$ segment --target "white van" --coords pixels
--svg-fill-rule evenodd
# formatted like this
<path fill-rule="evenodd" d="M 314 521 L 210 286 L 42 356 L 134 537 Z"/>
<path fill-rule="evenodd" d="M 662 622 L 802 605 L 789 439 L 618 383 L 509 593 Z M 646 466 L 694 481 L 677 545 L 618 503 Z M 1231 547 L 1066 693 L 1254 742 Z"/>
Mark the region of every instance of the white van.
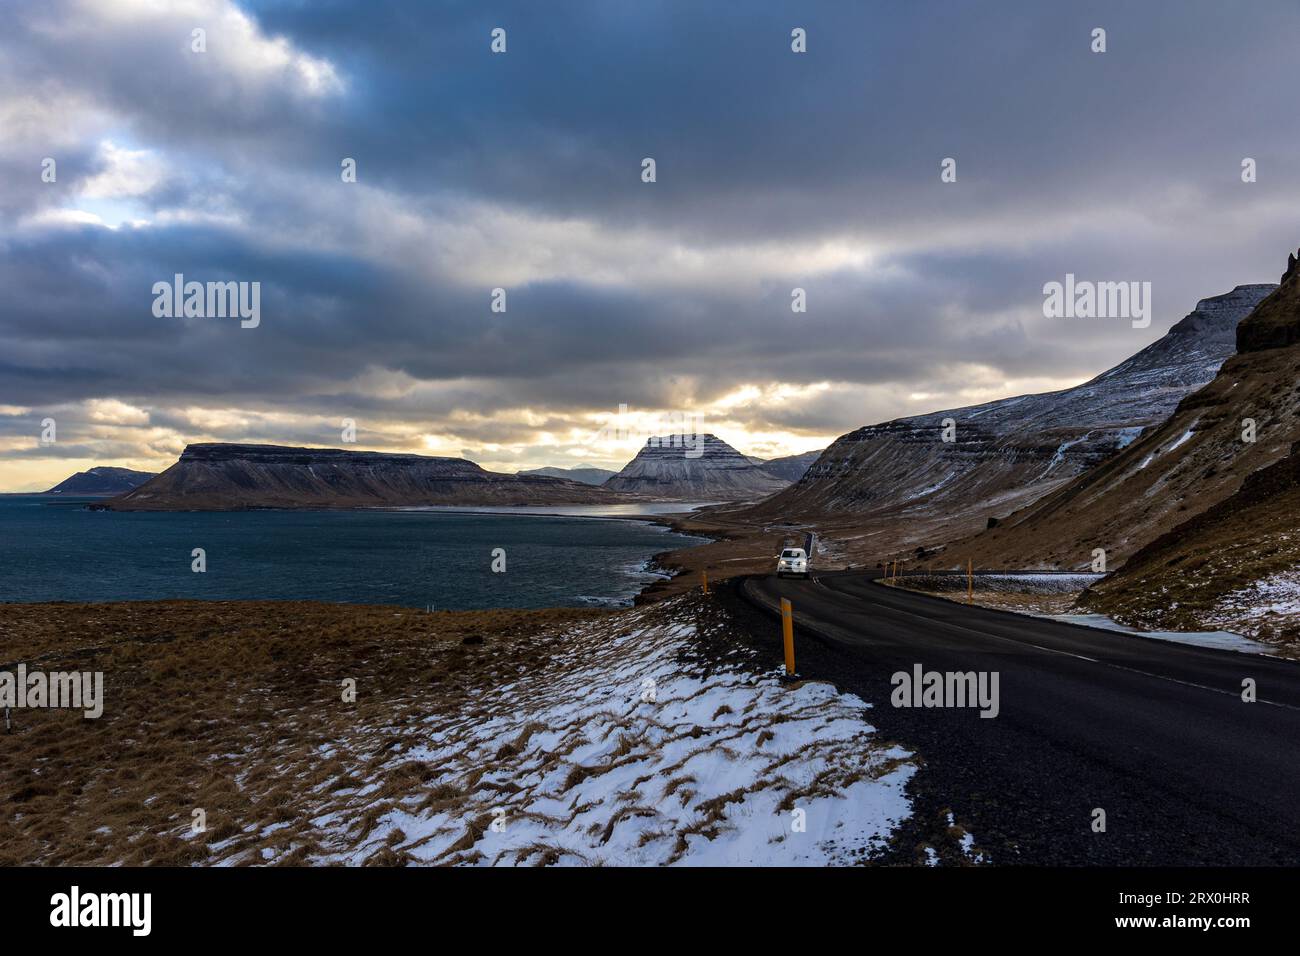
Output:
<path fill-rule="evenodd" d="M 805 577 L 809 576 L 810 572 L 806 552 L 801 548 L 785 548 L 778 557 L 777 577 L 782 577 L 788 574 Z"/>

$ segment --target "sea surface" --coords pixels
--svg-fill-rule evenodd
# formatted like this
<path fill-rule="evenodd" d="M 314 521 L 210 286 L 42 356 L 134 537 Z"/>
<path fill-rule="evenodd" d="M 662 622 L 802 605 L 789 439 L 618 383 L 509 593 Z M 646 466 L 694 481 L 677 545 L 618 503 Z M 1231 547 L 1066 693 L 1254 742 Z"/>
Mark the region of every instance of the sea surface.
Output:
<path fill-rule="evenodd" d="M 0 602 L 237 599 L 313 600 L 458 609 L 623 605 L 659 575 L 648 569 L 653 554 L 703 542 L 644 521 L 592 516 L 482 513 L 458 510 L 291 511 L 120 513 L 87 510 L 86 504 L 101 499 L 0 495 Z M 206 572 L 191 569 L 193 548 L 205 550 Z M 505 549 L 505 572 L 492 572 L 493 549 Z"/>

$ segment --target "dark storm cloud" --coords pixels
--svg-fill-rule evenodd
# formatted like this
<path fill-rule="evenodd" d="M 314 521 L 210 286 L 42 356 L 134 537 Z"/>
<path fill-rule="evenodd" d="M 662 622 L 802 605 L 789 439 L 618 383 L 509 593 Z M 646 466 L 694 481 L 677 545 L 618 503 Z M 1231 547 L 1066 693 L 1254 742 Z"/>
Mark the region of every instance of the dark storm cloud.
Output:
<path fill-rule="evenodd" d="M 1094 3 L 1070 9 L 1022 0 L 1003 2 L 744 4 L 647 3 L 615 6 L 594 1 L 563 4 L 327 4 L 258 4 L 263 21 L 361 73 L 366 93 L 331 131 L 365 157 L 371 173 L 401 189 L 415 177 L 561 213 L 616 217 L 727 234 L 759 228 L 789 234 L 864 224 L 863 219 L 941 221 L 954 212 L 970 216 L 994 202 L 1040 210 L 1038 201 L 1070 203 L 1099 188 L 1137 197 L 1147 185 L 1187 177 L 1204 184 L 1235 179 L 1236 141 L 1294 166 L 1291 132 L 1277 122 L 1291 110 L 1290 42 L 1300 11 L 1285 3 L 1253 4 L 1248 11 L 1215 2 Z M 931 188 L 942 156 L 958 157 L 965 189 L 943 192 Z M 629 188 L 644 154 L 658 158 L 662 175 L 655 191 Z M 486 57 L 488 32 L 494 25 L 509 29 L 510 54 Z M 793 24 L 809 30 L 810 54 L 793 57 L 787 44 Z M 1090 53 L 1088 32 L 1097 25 L 1109 29 L 1109 52 Z"/>
<path fill-rule="evenodd" d="M 213 0 L 206 15 L 141 18 L 100 7 L 18 2 L 0 52 L 8 102 L 47 102 L 46 113 L 10 106 L 21 133 L 0 150 L 0 403 L 35 408 L 114 397 L 151 410 L 151 426 L 188 434 L 190 404 L 297 417 L 205 426 L 209 435 L 329 441 L 329 422 L 350 415 L 381 422 L 393 442 L 452 425 L 481 443 L 523 442 L 593 411 L 709 404 L 743 384 L 834 382 L 884 390 L 869 408 L 850 392 L 734 413 L 751 427 L 833 432 L 913 409 L 890 394 L 956 394 L 975 365 L 1008 379 L 1082 379 L 1140 349 L 1207 295 L 1276 276 L 1293 235 L 1300 158 L 1291 116 L 1293 4 L 1170 2 L 1137 4 L 803 3 L 250 3 L 247 23 Z M 1156 317 L 1151 328 L 1043 319 L 1041 286 L 1064 275 L 1153 281 Z M 150 225 L 67 227 L 30 217 L 76 207 L 85 183 L 112 173 L 100 140 L 150 152 L 165 168 L 158 180 L 117 197 Z M 262 326 L 244 331 L 231 319 L 155 319 L 150 288 L 180 272 L 189 279 L 261 281 Z M 39 182 L 39 157 L 59 154 L 60 185 Z M 1260 183 L 1242 185 L 1238 165 L 1247 154 L 1260 160 Z M 189 27 L 207 25 L 209 54 L 188 51 Z M 509 312 L 488 311 L 489 288 L 509 285 Z M 357 158 L 360 184 L 339 183 L 340 158 Z M 809 54 L 789 52 L 790 27 L 808 29 Z M 507 28 L 509 53 L 489 54 L 489 30 Z M 1089 30 L 1107 28 L 1109 52 L 1089 53 Z M 957 158 L 958 183 L 939 184 L 939 161 Z M 809 313 L 789 312 L 793 285 L 807 288 Z M 659 182 L 639 182 L 641 157 L 657 159 Z M 840 246 L 865 249 L 864 260 L 836 256 Z"/>
<path fill-rule="evenodd" d="M 11 244 L 0 266 L 0 284 L 28 289 L 26 298 L 0 303 L 7 401 L 29 405 L 113 395 L 149 400 L 161 395 L 226 398 L 238 402 L 336 397 L 334 407 L 366 405 L 401 409 L 402 402 L 351 393 L 346 384 L 372 367 L 383 367 L 422 380 L 492 379 L 495 389 L 462 390 L 456 399 L 480 410 L 530 405 L 579 408 L 672 404 L 689 382 L 692 398 L 708 402 L 743 380 L 910 381 L 921 375 L 948 352 L 970 361 L 1032 363 L 1045 357 L 1027 349 L 1022 330 L 1011 321 L 991 328 L 945 322 L 941 315 L 961 281 L 872 283 L 852 274 L 825 276 L 811 293 L 810 314 L 791 321 L 788 290 L 769 295 L 723 290 L 696 293 L 593 289 L 566 283 L 537 283 L 511 290 L 510 310 L 502 316 L 489 312 L 487 290 L 443 286 L 430 301 L 407 278 L 336 256 L 313 253 L 289 254 L 252 247 L 204 229 L 109 231 L 85 226 Z M 196 281 L 254 278 L 262 283 L 262 323 L 257 329 L 243 329 L 231 318 L 157 318 L 152 313 L 154 282 L 171 282 L 175 273 Z M 732 374 L 717 374 L 723 357 L 742 365 Z M 817 335 L 794 334 L 805 322 Z"/>

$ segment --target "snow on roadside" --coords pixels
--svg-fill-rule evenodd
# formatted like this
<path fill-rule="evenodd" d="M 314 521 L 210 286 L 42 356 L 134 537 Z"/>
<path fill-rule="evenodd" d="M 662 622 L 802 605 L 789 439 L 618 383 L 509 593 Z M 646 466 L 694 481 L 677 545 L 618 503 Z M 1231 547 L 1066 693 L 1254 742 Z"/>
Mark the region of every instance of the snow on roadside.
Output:
<path fill-rule="evenodd" d="M 1246 653 L 1270 655 L 1276 650 L 1270 646 L 1235 633 L 1221 630 L 1209 631 L 1183 631 L 1143 630 L 1122 624 L 1105 615 L 1092 613 L 1071 613 L 1039 615 L 1066 623 L 1070 623 L 1137 636 L 1199 646 L 1230 650 Z"/>
<path fill-rule="evenodd" d="M 1072 609 L 1079 592 L 1105 576 L 1100 574 L 1048 572 L 1001 572 L 975 575 L 975 602 L 982 606 L 1129 635 L 1255 654 L 1271 655 L 1278 653 L 1275 646 L 1255 639 L 1252 629 L 1241 627 L 1242 609 L 1240 605 L 1221 605 L 1225 612 L 1206 621 L 1217 630 L 1193 631 L 1147 630 L 1120 623 L 1108 616 L 1097 613 L 1081 613 Z M 1300 624 L 1300 568 L 1292 580 L 1272 587 L 1275 604 L 1259 607 L 1259 618 L 1280 622 L 1287 619 L 1285 608 L 1290 608 L 1291 620 Z M 926 575 L 914 574 L 899 579 L 903 585 L 940 596 L 965 593 L 965 575 Z M 1229 598 L 1264 601 L 1247 589 Z"/>
<path fill-rule="evenodd" d="M 1206 616 L 1207 621 L 1216 626 L 1231 627 L 1253 636 L 1263 631 L 1273 631 L 1280 627 L 1288 629 L 1293 633 L 1300 630 L 1300 568 L 1292 568 L 1255 580 L 1248 585 L 1224 595 Z"/>
<path fill-rule="evenodd" d="M 326 853 L 317 862 L 357 863 L 386 856 L 413 863 L 683 865 L 819 865 L 854 862 L 878 848 L 911 808 L 902 790 L 914 770 L 910 753 L 875 741 L 863 701 L 819 682 L 786 686 L 732 645 L 727 664 L 699 652 L 687 597 L 575 627 L 556 665 L 526 671 L 510 684 L 485 688 L 472 709 L 427 715 L 403 758 L 422 768 L 423 783 L 370 815 L 363 837 L 348 832 L 366 801 L 364 793 L 342 794 L 345 804 L 317 817 Z"/>

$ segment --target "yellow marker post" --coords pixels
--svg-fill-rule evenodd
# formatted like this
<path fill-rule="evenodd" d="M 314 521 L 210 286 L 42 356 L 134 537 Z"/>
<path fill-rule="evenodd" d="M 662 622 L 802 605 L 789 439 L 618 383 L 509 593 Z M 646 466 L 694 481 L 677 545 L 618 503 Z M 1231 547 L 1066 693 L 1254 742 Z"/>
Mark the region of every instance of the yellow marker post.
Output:
<path fill-rule="evenodd" d="M 780 604 L 782 623 L 786 672 L 787 676 L 793 676 L 795 672 L 792 614 L 792 607 L 788 599 L 782 598 Z"/>
<path fill-rule="evenodd" d="M 704 594 L 709 594 L 709 588 L 707 574 L 707 570 L 702 570 L 702 590 Z"/>

